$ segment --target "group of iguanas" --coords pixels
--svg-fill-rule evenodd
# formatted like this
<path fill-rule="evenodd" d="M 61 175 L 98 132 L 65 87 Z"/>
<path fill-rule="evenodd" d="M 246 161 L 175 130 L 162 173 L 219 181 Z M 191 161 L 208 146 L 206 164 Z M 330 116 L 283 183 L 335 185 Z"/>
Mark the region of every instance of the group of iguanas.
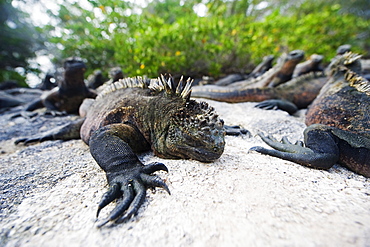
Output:
<path fill-rule="evenodd" d="M 325 73 L 319 65 L 323 57 L 315 55 L 303 64 L 299 64 L 305 55 L 302 51 L 296 50 L 282 57 L 272 69 L 272 57 L 268 56 L 248 77 L 239 77 L 239 82 L 221 81 L 215 85 L 197 86 L 192 88 L 191 80 L 175 82 L 172 77 L 162 76 L 157 79 L 151 79 L 139 77 L 122 79 L 100 86 L 98 96 L 94 90 L 86 88 L 83 78 L 85 67 L 81 59 L 72 58 L 65 62 L 65 75 L 62 83 L 39 100 L 27 106 L 26 110 L 32 110 L 42 105 L 53 111 L 64 111 L 68 113 L 75 113 L 79 110 L 81 118 L 68 124 L 38 135 L 17 140 L 16 143 L 27 143 L 48 140 L 81 138 L 90 148 L 90 152 L 100 167 L 105 171 L 110 188 L 103 196 L 99 205 L 98 212 L 107 205 L 118 198 L 122 199 L 108 217 L 99 227 L 109 222 L 121 223 L 127 220 L 138 211 L 146 196 L 146 189 L 152 187 L 161 187 L 169 193 L 169 189 L 163 180 L 152 173 L 159 170 L 167 171 L 167 167 L 161 163 L 142 164 L 136 154 L 151 149 L 158 157 L 176 159 L 192 159 L 204 162 L 213 162 L 223 154 L 227 129 L 223 121 L 207 103 L 194 101 L 190 96 L 229 102 L 242 102 L 249 101 L 262 102 L 256 106 L 267 109 L 280 108 L 292 114 L 299 108 L 309 107 L 306 116 L 307 128 L 304 133 L 304 142 L 292 144 L 284 137 L 281 143 L 269 136 L 260 135 L 263 140 L 274 149 L 272 150 L 254 146 L 252 150 L 291 161 L 314 168 L 327 169 L 337 162 L 366 177 L 370 177 L 370 83 L 361 76 L 360 56 L 351 52 L 342 52 L 334 58 Z"/>

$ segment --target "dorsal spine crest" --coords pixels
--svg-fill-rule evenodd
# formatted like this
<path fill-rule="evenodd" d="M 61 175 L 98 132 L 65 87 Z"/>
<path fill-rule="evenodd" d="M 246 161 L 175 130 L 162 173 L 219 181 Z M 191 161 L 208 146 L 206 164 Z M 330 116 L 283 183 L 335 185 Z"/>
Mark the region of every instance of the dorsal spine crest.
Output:
<path fill-rule="evenodd" d="M 176 96 L 185 99 L 187 102 L 190 98 L 192 84 L 193 80 L 189 78 L 187 80 L 184 84 L 182 76 L 176 88 L 174 82 L 173 77 L 169 76 L 170 77 L 166 78 L 162 75 L 156 79 L 149 79 L 145 77 L 140 77 L 142 76 L 124 78 L 117 81 L 111 84 L 104 86 L 101 93 L 98 95 L 97 99 L 98 99 L 114 91 L 125 88 L 148 88 L 158 93 L 164 91 L 167 96 Z"/>

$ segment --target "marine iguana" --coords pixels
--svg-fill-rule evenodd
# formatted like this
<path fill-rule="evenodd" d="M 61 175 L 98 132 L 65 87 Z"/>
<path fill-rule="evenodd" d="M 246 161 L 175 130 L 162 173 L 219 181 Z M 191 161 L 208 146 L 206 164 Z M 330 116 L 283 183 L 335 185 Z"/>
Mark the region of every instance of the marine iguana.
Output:
<path fill-rule="evenodd" d="M 327 80 L 326 75 L 322 72 L 312 72 L 292 79 L 276 87 L 237 89 L 225 87 L 217 87 L 217 91 L 215 87 L 204 87 L 201 92 L 196 90 L 192 92 L 192 97 L 201 98 L 206 98 L 218 101 L 233 103 L 246 102 L 259 102 L 264 103 L 258 107 L 267 109 L 280 108 L 291 114 L 302 108 L 306 108 L 316 97 Z"/>
<path fill-rule="evenodd" d="M 322 67 L 321 68 L 321 63 L 324 57 L 322 55 L 316 54 L 312 54 L 308 60 L 304 62 L 297 64 L 297 65 L 294 70 L 292 77 L 294 78 L 301 75 L 315 71 L 324 71 Z"/>
<path fill-rule="evenodd" d="M 102 71 L 100 70 L 94 70 L 94 72 L 88 76 L 86 85 L 88 88 L 95 89 L 102 85 L 105 82 Z"/>
<path fill-rule="evenodd" d="M 287 54 L 285 53 L 280 56 L 276 64 L 269 70 L 264 73 L 260 76 L 256 78 L 249 79 L 231 84 L 230 87 L 235 87 L 241 89 L 261 87 L 274 87 L 279 85 L 291 79 L 295 68 L 297 64 L 303 60 L 305 53 L 301 50 L 294 50 Z M 196 88 L 193 89 L 194 93 Z"/>
<path fill-rule="evenodd" d="M 138 211 L 146 196 L 146 189 L 152 187 L 161 187 L 169 193 L 168 187 L 160 177 L 151 174 L 156 171 L 161 170 L 168 171 L 166 166 L 161 163 L 153 163 L 145 165 L 141 162 L 135 153 L 151 150 L 159 157 L 174 159 L 192 159 L 204 162 L 211 162 L 219 158 L 224 151 L 225 141 L 224 123 L 215 112 L 214 108 L 203 102 L 199 103 L 190 99 L 191 89 L 191 80 L 184 83 L 182 78 L 176 88 L 173 80 L 162 77 L 155 80 L 145 79 L 139 77 L 124 79 L 110 85 L 106 85 L 104 89 L 95 100 L 87 99 L 83 105 L 90 105 L 83 119 L 49 132 L 28 138 L 18 139 L 16 143 L 22 142 L 27 143 L 38 141 L 61 139 L 66 140 L 81 137 L 84 142 L 90 146 L 90 152 L 100 167 L 105 171 L 110 188 L 103 196 L 98 208 L 97 216 L 101 209 L 117 198 L 123 199 L 111 213 L 107 219 L 101 223 L 99 227 L 111 222 L 121 223 L 127 220 Z"/>
<path fill-rule="evenodd" d="M 36 86 L 37 89 L 46 90 L 50 90 L 57 86 L 56 85 L 53 81 L 54 79 L 55 81 L 54 75 L 50 73 L 46 73 L 45 77 L 44 78 L 41 83 Z"/>
<path fill-rule="evenodd" d="M 353 171 L 366 177 L 370 177 L 370 82 L 357 74 L 361 71 L 361 65 L 359 60 L 360 56 L 350 52 L 335 58 L 329 67 L 330 78 L 324 86 L 317 97 L 309 108 L 306 117 L 306 123 L 308 126 L 304 132 L 304 145 L 301 141 L 293 145 L 284 137 L 280 143 L 270 136 L 259 135 L 265 142 L 276 150 L 271 150 L 261 147 L 254 147 L 250 149 L 260 153 L 269 155 L 295 162 L 302 165 L 318 169 L 328 169 L 336 163 L 343 165 Z"/>
<path fill-rule="evenodd" d="M 96 93 L 86 87 L 84 80 L 84 74 L 86 67 L 84 63 L 81 58 L 73 57 L 64 60 L 64 79 L 58 82 L 58 87 L 56 87 L 44 94 L 37 100 L 28 105 L 25 110 L 30 111 L 43 107 L 45 107 L 49 110 L 77 114 L 80 105 L 85 98 L 96 98 Z"/>
<path fill-rule="evenodd" d="M 280 62 L 261 76 L 251 80 L 236 82 L 227 86 L 221 86 L 211 85 L 194 87 L 192 91 L 192 96 L 198 98 L 205 98 L 219 101 L 232 103 L 245 102 L 259 102 L 272 99 L 282 99 L 293 100 L 293 98 L 298 100 L 297 104 L 301 107 L 307 106 L 310 102 L 306 103 L 306 98 L 312 98 L 310 94 L 315 94 L 314 97 L 316 96 L 323 84 L 320 78 L 323 77 L 323 73 L 312 73 L 303 77 L 298 77 L 294 80 L 291 80 L 294 68 L 298 62 L 302 60 L 304 55 L 303 51 L 297 50 L 289 53 L 287 57 L 283 56 L 279 59 Z M 301 84 L 307 85 L 307 93 L 299 90 L 303 88 Z M 271 82 L 273 81 L 274 87 L 265 87 Z M 286 82 L 290 82 L 286 85 L 282 82 Z M 313 81 L 308 81 L 310 77 Z M 301 94 L 304 97 L 300 97 Z M 297 96 L 294 95 L 296 92 Z"/>
<path fill-rule="evenodd" d="M 255 67 L 251 73 L 247 75 L 241 74 L 233 74 L 223 77 L 225 78 L 220 79 L 214 83 L 214 85 L 221 86 L 227 86 L 238 81 L 243 81 L 241 80 L 256 78 L 260 76 L 272 68 L 272 64 L 274 57 L 273 55 L 264 56 L 262 62 Z"/>

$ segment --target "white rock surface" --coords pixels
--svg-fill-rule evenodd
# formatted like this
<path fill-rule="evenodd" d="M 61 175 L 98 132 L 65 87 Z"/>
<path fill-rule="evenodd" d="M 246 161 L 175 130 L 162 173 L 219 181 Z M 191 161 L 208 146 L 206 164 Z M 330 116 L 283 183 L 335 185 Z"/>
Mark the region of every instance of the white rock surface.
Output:
<path fill-rule="evenodd" d="M 294 163 L 248 151 L 255 145 L 265 145 L 257 135 L 258 132 L 270 133 L 278 139 L 286 135 L 291 141 L 302 140 L 304 127 L 303 117 L 295 117 L 281 111 L 267 111 L 254 108 L 255 103 L 232 104 L 209 101 L 228 125 L 240 125 L 249 130 L 253 136 L 226 137 L 226 147 L 221 159 L 209 164 L 186 160 L 164 160 L 147 153 L 139 156 L 145 162 L 161 161 L 169 168 L 169 173 L 158 173 L 166 181 L 171 191 L 171 196 L 161 189 L 148 191 L 147 200 L 138 215 L 125 224 L 97 229 L 95 216 L 98 202 L 107 188 L 105 176 L 91 156 L 88 147 L 80 140 L 62 141 L 49 141 L 28 146 L 12 144 L 17 137 L 1 141 L 0 167 L 2 192 L 0 222 L 1 246 L 202 246 L 370 246 L 370 180 L 338 166 L 325 171 L 306 168 Z M 4 134 L 11 126 L 35 126 L 33 122 L 19 118 L 11 119 L 3 114 L 1 123 Z M 60 123 L 57 117 L 35 132 L 46 130 Z M 104 218 L 115 205 L 110 205 L 100 214 L 100 219 Z"/>

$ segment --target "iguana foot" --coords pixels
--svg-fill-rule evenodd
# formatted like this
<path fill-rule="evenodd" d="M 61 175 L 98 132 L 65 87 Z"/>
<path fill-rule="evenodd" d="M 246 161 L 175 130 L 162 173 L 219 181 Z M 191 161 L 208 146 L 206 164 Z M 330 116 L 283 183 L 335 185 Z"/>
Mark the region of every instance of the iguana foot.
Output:
<path fill-rule="evenodd" d="M 16 145 L 20 143 L 28 144 L 36 142 L 41 142 L 49 140 L 64 140 L 79 139 L 80 137 L 79 131 L 84 120 L 85 119 L 78 119 L 76 120 L 71 122 L 54 128 L 42 133 L 37 134 L 31 137 L 20 138 L 14 141 Z"/>
<path fill-rule="evenodd" d="M 22 117 L 26 119 L 31 119 L 39 115 L 37 114 L 39 113 L 35 112 L 22 111 L 17 113 L 16 113 L 11 116 L 10 118 L 13 119 L 20 117 Z"/>
<path fill-rule="evenodd" d="M 253 147 L 250 150 L 280 158 L 294 162 L 306 166 L 318 169 L 328 169 L 338 161 L 339 157 L 339 151 L 337 145 L 333 136 L 328 133 L 323 132 L 319 130 L 314 130 L 309 133 L 306 133 L 306 137 L 305 140 L 306 146 L 300 141 L 294 144 L 290 143 L 286 137 L 282 138 L 281 142 L 277 141 L 277 140 L 270 136 L 266 136 L 259 134 L 263 141 L 273 148 L 274 150 L 267 149 L 259 146 Z M 307 142 L 309 144 L 307 147 Z"/>
<path fill-rule="evenodd" d="M 53 117 L 66 116 L 68 115 L 67 112 L 63 111 L 50 110 L 46 110 L 46 111 L 42 113 L 26 111 L 22 111 L 18 113 L 12 115 L 11 118 L 12 119 L 20 117 L 22 117 L 26 119 L 32 119 L 40 116 L 47 117 Z"/>
<path fill-rule="evenodd" d="M 294 114 L 298 109 L 292 102 L 285 100 L 276 99 L 272 99 L 270 100 L 266 100 L 261 102 L 254 106 L 261 109 L 270 110 L 275 110 L 279 109 L 287 112 L 290 114 Z"/>
<path fill-rule="evenodd" d="M 232 126 L 224 125 L 224 130 L 225 128 L 226 135 L 238 136 L 243 134 L 245 135 L 249 135 L 249 136 L 251 135 L 249 131 L 240 127 L 241 126 Z"/>
<path fill-rule="evenodd" d="M 66 116 L 69 114 L 65 111 L 51 110 L 47 110 L 42 114 L 40 115 L 45 116 L 50 116 L 55 117 L 62 116 Z"/>
<path fill-rule="evenodd" d="M 20 138 L 14 141 L 14 144 L 17 145 L 21 143 L 23 143 L 25 145 L 37 142 L 41 142 L 49 140 L 54 140 L 53 135 L 48 132 L 44 132 L 46 133 L 42 133 L 32 136 L 33 137 L 28 137 Z"/>
<path fill-rule="evenodd" d="M 155 175 L 149 175 L 154 172 L 161 170 L 168 172 L 167 167 L 161 163 L 154 162 L 145 166 L 137 167 L 119 172 L 107 174 L 108 177 L 112 178 L 110 183 L 111 185 L 108 191 L 103 195 L 98 207 L 97 216 L 98 217 L 101 210 L 115 199 L 123 198 L 111 212 L 107 219 L 98 225 L 98 229 L 110 222 L 119 223 L 125 222 L 133 216 L 144 202 L 146 195 L 146 189 L 152 187 L 160 187 L 166 190 L 170 194 L 169 188 L 161 178 Z"/>

